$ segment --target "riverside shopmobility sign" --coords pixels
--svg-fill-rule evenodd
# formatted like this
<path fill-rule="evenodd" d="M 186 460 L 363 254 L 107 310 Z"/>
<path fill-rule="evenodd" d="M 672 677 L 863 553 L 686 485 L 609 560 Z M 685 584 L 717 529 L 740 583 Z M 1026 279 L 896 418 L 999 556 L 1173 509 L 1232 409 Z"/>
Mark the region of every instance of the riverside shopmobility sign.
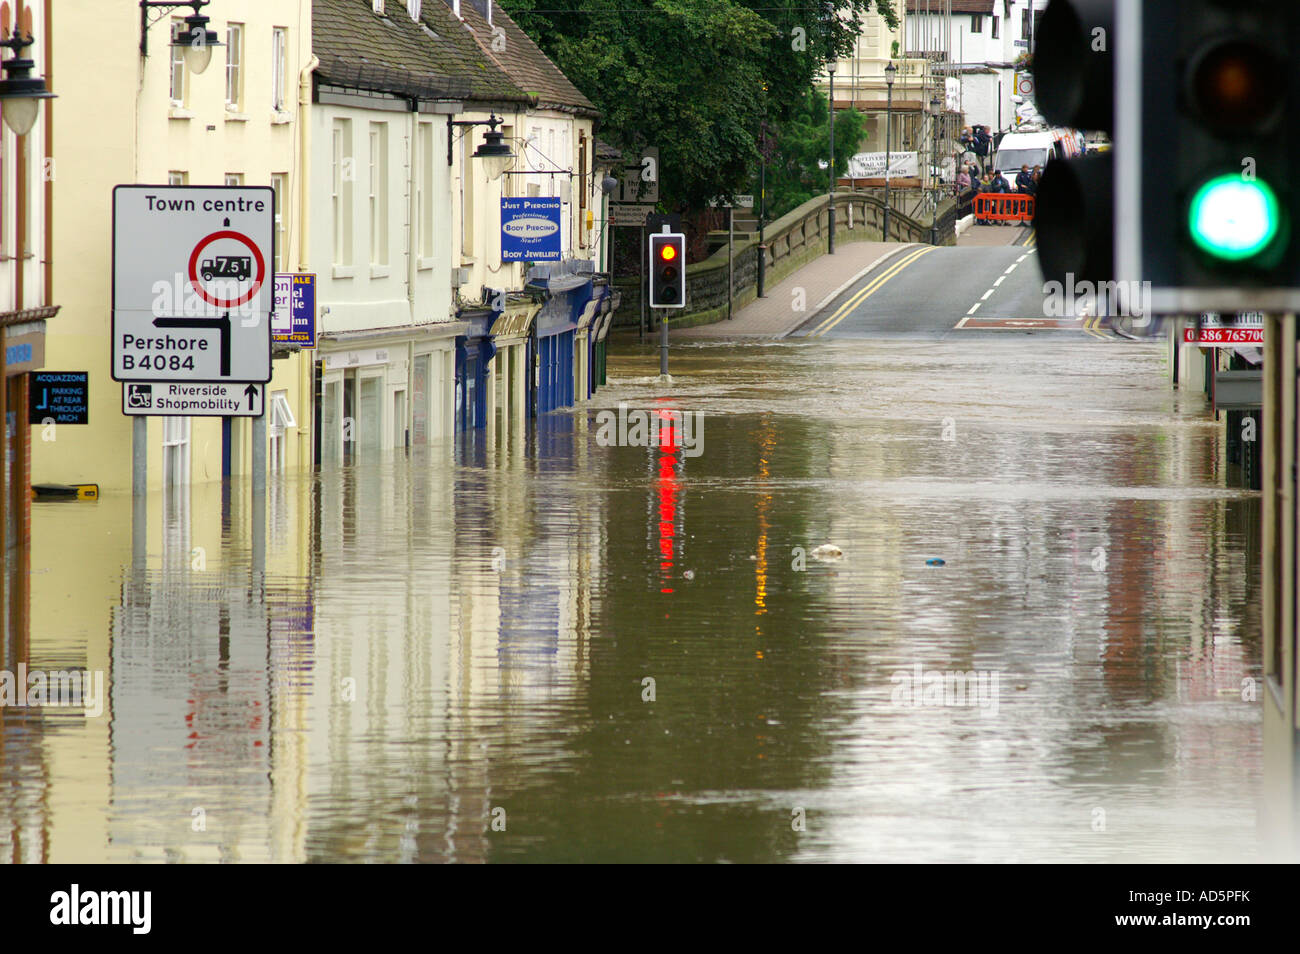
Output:
<path fill-rule="evenodd" d="M 112 378 L 122 382 L 265 383 L 271 379 L 271 313 L 273 309 L 274 193 L 270 187 L 250 187 L 118 185 L 113 198 Z"/>
<path fill-rule="evenodd" d="M 561 199 L 557 197 L 529 197 L 507 198 L 501 198 L 501 261 L 559 261 L 561 257 Z"/>
<path fill-rule="evenodd" d="M 222 383 L 128 382 L 123 384 L 123 413 L 127 415 L 174 416 L 260 417 L 264 412 L 264 386 L 252 383 Z"/>

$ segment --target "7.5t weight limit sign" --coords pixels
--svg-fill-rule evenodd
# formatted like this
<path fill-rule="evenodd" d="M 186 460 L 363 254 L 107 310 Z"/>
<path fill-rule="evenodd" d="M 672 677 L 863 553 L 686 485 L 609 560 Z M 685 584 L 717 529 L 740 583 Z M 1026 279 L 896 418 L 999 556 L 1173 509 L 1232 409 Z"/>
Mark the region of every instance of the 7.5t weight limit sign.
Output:
<path fill-rule="evenodd" d="M 114 189 L 114 218 L 112 378 L 119 381 L 266 382 L 271 378 L 271 314 L 274 304 L 273 277 L 268 264 L 274 262 L 274 192 L 268 187 L 233 187 L 120 185 Z"/>

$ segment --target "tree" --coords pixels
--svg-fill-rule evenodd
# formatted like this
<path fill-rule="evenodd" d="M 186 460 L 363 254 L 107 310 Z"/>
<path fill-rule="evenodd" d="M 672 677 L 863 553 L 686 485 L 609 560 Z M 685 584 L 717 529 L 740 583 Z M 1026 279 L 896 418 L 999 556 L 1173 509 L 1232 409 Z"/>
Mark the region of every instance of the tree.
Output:
<path fill-rule="evenodd" d="M 829 105 L 827 96 L 818 90 L 809 89 L 797 110 L 773 134 L 775 144 L 766 172 L 768 199 L 766 214 L 768 221 L 777 218 L 816 196 L 828 194 L 829 170 L 820 167 L 826 161 L 829 139 Z M 836 112 L 835 133 L 835 174 L 837 178 L 846 172 L 850 156 L 859 151 L 867 121 L 865 115 L 853 110 L 844 110 Z"/>
<path fill-rule="evenodd" d="M 630 152 L 649 144 L 660 149 L 662 206 L 669 209 L 702 209 L 710 198 L 741 193 L 750 183 L 758 164 L 757 139 L 762 121 L 782 124 L 803 108 L 807 94 L 832 59 L 849 55 L 867 14 L 875 10 L 890 26 L 898 24 L 892 0 L 562 0 L 506 0 L 501 4 L 603 114 L 599 136 Z"/>

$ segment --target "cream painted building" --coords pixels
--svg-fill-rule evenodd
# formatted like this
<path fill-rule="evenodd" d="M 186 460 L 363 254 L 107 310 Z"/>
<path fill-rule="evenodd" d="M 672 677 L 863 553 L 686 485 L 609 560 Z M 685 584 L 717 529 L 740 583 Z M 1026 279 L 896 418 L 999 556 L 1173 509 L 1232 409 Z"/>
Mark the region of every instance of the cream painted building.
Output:
<path fill-rule="evenodd" d="M 289 272 L 305 265 L 302 214 L 305 181 L 298 158 L 306 153 L 309 104 L 301 95 L 301 79 L 310 59 L 311 4 L 290 0 L 216 0 L 201 9 L 220 42 L 202 74 L 188 71 L 182 50 L 170 46 L 171 34 L 192 12 L 190 6 L 148 11 L 147 56 L 141 54 L 140 10 L 133 4 L 113 4 L 115 12 L 92 0 L 61 0 L 53 25 L 54 49 L 78 50 L 75 66 L 60 73 L 54 143 L 58 163 L 53 215 L 55 260 L 66 264 L 55 272 L 55 295 L 64 308 L 47 341 L 47 368 L 89 371 L 90 425 L 60 429 L 57 441 L 35 441 L 33 479 L 37 482 L 98 482 L 105 494 L 130 490 L 132 421 L 121 412 L 121 386 L 110 378 L 112 190 L 118 183 L 271 186 L 277 194 L 276 270 Z M 150 487 L 221 480 L 227 454 L 232 474 L 249 471 L 251 428 L 249 419 L 234 419 L 227 439 L 221 418 L 153 418 L 148 419 Z M 297 467 L 310 461 L 311 387 L 301 355 L 274 361 L 274 378 L 267 386 L 271 470 Z"/>

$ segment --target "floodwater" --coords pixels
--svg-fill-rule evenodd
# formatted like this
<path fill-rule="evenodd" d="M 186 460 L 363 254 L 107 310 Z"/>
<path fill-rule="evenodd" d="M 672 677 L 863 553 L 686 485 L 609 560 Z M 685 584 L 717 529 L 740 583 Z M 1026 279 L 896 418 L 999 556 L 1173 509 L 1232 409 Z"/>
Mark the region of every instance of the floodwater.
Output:
<path fill-rule="evenodd" d="M 129 498 L 34 506 L 30 633 L 5 640 L 4 668 L 101 670 L 107 699 L 98 718 L 67 709 L 0 709 L 0 861 L 1225 861 L 1257 858 L 1261 773 L 1258 495 L 1235 488 L 1217 427 L 1198 399 L 1167 388 L 1161 346 L 1011 336 L 938 343 L 920 341 L 673 345 L 673 386 L 656 385 L 657 354 L 618 346 L 607 386 L 581 411 L 549 416 L 530 447 L 486 436 L 452 456 L 445 445 L 326 472 L 270 480 L 265 568 L 253 568 L 243 484 L 231 488 L 224 525 L 221 486 L 197 486 L 187 501 L 151 502 L 146 566 L 133 565 Z M 599 410 L 698 413 L 658 446 L 606 446 Z M 812 557 L 826 543 L 842 551 L 838 560 Z"/>

